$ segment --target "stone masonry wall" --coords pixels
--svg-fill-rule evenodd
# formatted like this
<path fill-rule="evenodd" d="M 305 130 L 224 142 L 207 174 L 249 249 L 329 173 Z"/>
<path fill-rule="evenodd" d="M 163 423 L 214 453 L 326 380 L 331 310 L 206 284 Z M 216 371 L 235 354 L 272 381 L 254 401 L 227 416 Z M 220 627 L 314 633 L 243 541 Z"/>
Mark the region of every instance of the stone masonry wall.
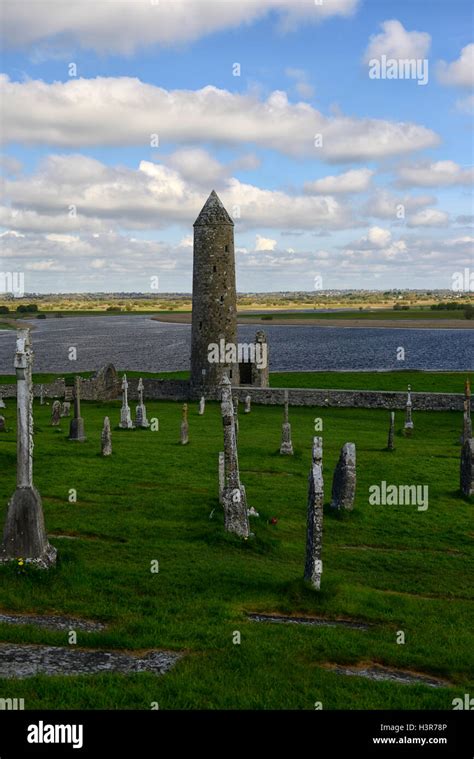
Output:
<path fill-rule="evenodd" d="M 304 406 L 353 408 L 381 408 L 389 410 L 405 410 L 407 392 L 313 389 L 289 388 L 289 405 Z M 178 401 L 199 400 L 190 390 L 190 382 L 183 380 L 143 379 L 145 400 L 174 400 Z M 463 411 L 464 394 L 412 392 L 413 410 Z M 283 405 L 285 389 L 281 388 L 258 388 L 249 386 L 233 387 L 233 395 L 243 402 L 247 394 L 251 396 L 252 403 L 267 405 Z M 44 385 L 44 395 L 48 398 L 63 398 L 65 386 L 64 380 L 59 379 L 52 383 Z M 83 400 L 104 400 L 97 391 L 92 380 L 85 380 L 81 387 L 81 396 Z M 0 393 L 5 398 L 16 397 L 16 384 L 0 384 Z M 135 401 L 138 397 L 138 378 L 129 378 L 129 399 Z M 210 400 L 220 400 L 218 390 L 206 396 Z M 35 397 L 39 397 L 39 385 L 35 383 L 34 390 Z"/>

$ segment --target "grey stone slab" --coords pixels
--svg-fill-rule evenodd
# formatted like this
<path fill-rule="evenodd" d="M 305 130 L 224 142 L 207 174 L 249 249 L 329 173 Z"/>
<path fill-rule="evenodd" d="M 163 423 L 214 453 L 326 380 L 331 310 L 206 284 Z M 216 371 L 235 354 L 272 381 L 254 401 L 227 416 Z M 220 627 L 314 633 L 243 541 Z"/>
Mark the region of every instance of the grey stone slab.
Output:
<path fill-rule="evenodd" d="M 62 647 L 4 644 L 0 644 L 0 678 L 25 678 L 40 675 L 58 676 L 89 675 L 113 673 L 128 674 L 147 672 L 158 675 L 163 674 L 171 669 L 184 654 L 166 651 L 150 651 L 145 654 L 135 655 L 127 652 L 78 649 L 74 647 Z"/>
<path fill-rule="evenodd" d="M 90 621 L 81 619 L 52 615 L 27 615 L 8 613 L 0 613 L 0 624 L 23 625 L 32 625 L 47 629 L 60 630 L 77 630 L 91 632 L 100 631 L 106 629 L 106 625 L 100 622 Z"/>
<path fill-rule="evenodd" d="M 330 627 L 342 627 L 367 631 L 371 625 L 355 620 L 335 620 L 313 617 L 294 617 L 279 615 L 255 614 L 248 614 L 248 618 L 253 621 L 282 623 L 304 625 Z"/>
<path fill-rule="evenodd" d="M 414 673 L 401 670 L 391 669 L 376 665 L 372 665 L 365 667 L 348 667 L 336 665 L 329 667 L 331 671 L 342 675 L 363 677 L 375 681 L 390 681 L 405 684 L 422 684 L 431 687 L 449 687 L 451 683 L 419 673 Z"/>

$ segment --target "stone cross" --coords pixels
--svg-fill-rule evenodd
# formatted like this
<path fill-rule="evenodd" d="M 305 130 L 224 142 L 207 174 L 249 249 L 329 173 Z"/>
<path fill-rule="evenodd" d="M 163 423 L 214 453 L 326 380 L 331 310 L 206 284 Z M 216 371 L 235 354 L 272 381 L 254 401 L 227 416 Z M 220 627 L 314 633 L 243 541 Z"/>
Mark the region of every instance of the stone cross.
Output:
<path fill-rule="evenodd" d="M 42 383 L 40 386 L 40 405 L 43 406 L 44 404 L 44 386 Z"/>
<path fill-rule="evenodd" d="M 131 419 L 131 415 L 130 408 L 128 404 L 128 383 L 127 378 L 125 373 L 122 380 L 122 397 L 121 418 L 120 422 L 119 427 L 123 429 L 132 429 L 134 425 L 133 424 Z"/>
<path fill-rule="evenodd" d="M 394 450 L 394 446 L 395 424 L 395 412 L 392 411 L 390 415 L 390 424 L 389 429 L 387 446 L 387 450 L 392 451 Z"/>
<path fill-rule="evenodd" d="M 68 439 L 72 441 L 83 442 L 86 440 L 84 426 L 84 421 L 81 416 L 80 398 L 81 386 L 81 379 L 79 376 L 75 376 L 74 383 L 74 417 L 71 421 L 69 435 Z"/>
<path fill-rule="evenodd" d="M 356 485 L 356 448 L 354 443 L 345 443 L 342 448 L 340 455 L 334 474 L 332 488 L 331 508 L 349 510 L 353 510 L 354 504 Z"/>
<path fill-rule="evenodd" d="M 71 405 L 69 401 L 64 401 L 62 405 L 61 416 L 62 417 L 69 417 L 70 415 L 71 409 Z"/>
<path fill-rule="evenodd" d="M 112 453 L 112 443 L 110 423 L 110 419 L 106 416 L 104 419 L 103 427 L 101 437 L 101 452 L 102 456 L 110 456 Z"/>
<path fill-rule="evenodd" d="M 251 396 L 249 395 L 248 394 L 245 398 L 245 402 L 244 413 L 247 414 L 251 412 Z"/>
<path fill-rule="evenodd" d="M 288 411 L 289 401 L 289 397 L 288 392 L 286 389 L 284 392 L 284 420 L 282 426 L 282 434 L 280 450 L 280 455 L 293 455 L 294 452 L 291 437 L 291 425 L 288 420 L 289 416 Z"/>
<path fill-rule="evenodd" d="M 240 480 L 237 445 L 235 430 L 235 420 L 230 381 L 225 374 L 220 385 L 222 393 L 221 412 L 223 424 L 224 440 L 225 482 L 223 496 L 224 518 L 225 530 L 247 539 L 250 533 L 245 489 Z"/>
<path fill-rule="evenodd" d="M 199 412 L 198 410 L 199 415 L 204 415 L 205 409 L 205 397 L 203 396 L 201 396 L 199 404 Z"/>
<path fill-rule="evenodd" d="M 411 387 L 412 386 L 408 385 L 408 390 L 406 406 L 406 415 L 405 420 L 404 429 L 407 434 L 411 434 L 411 430 L 413 429 L 414 425 L 412 419 L 412 408 L 411 391 Z"/>
<path fill-rule="evenodd" d="M 188 444 L 189 440 L 188 412 L 188 407 L 187 403 L 184 403 L 182 409 L 181 435 L 181 444 L 184 445 Z"/>
<path fill-rule="evenodd" d="M 58 426 L 60 422 L 61 412 L 61 403 L 59 400 L 55 400 L 52 405 L 51 414 L 51 426 Z"/>
<path fill-rule="evenodd" d="M 135 426 L 141 428 L 148 428 L 150 425 L 147 418 L 146 409 L 144 402 L 144 387 L 142 378 L 140 378 L 138 384 L 138 405 L 136 406 L 135 417 Z"/>
<path fill-rule="evenodd" d="M 219 452 L 218 461 L 218 471 L 219 493 L 219 503 L 223 506 L 223 499 L 225 484 L 225 456 L 224 452 Z"/>
<path fill-rule="evenodd" d="M 464 442 L 461 453 L 460 482 L 461 491 L 464 496 L 469 497 L 474 495 L 474 439 L 470 438 Z"/>
<path fill-rule="evenodd" d="M 21 558 L 26 562 L 34 564 L 40 568 L 48 568 L 56 563 L 56 549 L 49 544 L 46 533 L 41 498 L 33 483 L 33 392 L 32 371 L 33 355 L 29 329 L 18 329 L 17 334 L 15 365 L 17 384 L 17 487 L 9 503 L 0 552 L 0 561 L 6 562 Z"/>
<path fill-rule="evenodd" d="M 315 463 L 313 457 L 313 461 L 308 479 L 307 529 L 306 546 L 306 558 L 304 575 L 304 579 L 312 584 L 314 589 L 319 590 L 321 582 L 322 568 L 321 552 L 322 548 L 323 519 L 324 487 L 322 472 L 322 465 Z"/>

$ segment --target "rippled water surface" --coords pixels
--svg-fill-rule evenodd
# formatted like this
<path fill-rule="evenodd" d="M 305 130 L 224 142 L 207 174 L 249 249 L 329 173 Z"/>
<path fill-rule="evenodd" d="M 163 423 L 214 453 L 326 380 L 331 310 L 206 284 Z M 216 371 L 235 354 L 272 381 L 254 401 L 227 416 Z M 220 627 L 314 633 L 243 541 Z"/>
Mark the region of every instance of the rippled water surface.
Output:
<path fill-rule="evenodd" d="M 461 370 L 474 369 L 474 330 L 311 327 L 305 326 L 264 326 L 270 348 L 270 367 L 272 371 L 343 369 L 402 369 Z M 111 361 L 117 368 L 147 372 L 182 370 L 189 369 L 191 329 L 189 325 L 170 324 L 151 320 L 149 316 L 123 315 L 102 317 L 75 317 L 34 321 L 35 328 L 32 334 L 35 354 L 35 372 L 62 372 L 94 370 Z M 13 361 L 16 334 L 12 331 L 0 331 L 0 373 L 13 373 Z M 257 325 L 239 326 L 239 341 L 248 343 L 254 339 Z M 71 346 L 77 347 L 77 361 L 71 362 L 68 358 L 68 351 Z M 397 347 L 405 348 L 405 362 L 396 361 Z"/>

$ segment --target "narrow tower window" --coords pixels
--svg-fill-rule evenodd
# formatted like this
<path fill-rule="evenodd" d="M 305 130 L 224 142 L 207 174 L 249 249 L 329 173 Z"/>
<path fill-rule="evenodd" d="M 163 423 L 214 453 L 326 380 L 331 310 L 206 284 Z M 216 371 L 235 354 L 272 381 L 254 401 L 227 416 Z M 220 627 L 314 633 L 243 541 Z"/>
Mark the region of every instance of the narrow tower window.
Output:
<path fill-rule="evenodd" d="M 224 301 L 224 297 L 222 294 L 220 297 L 220 302 L 222 305 Z"/>
<path fill-rule="evenodd" d="M 213 267 L 213 272 L 215 273 L 217 270 L 217 268 L 215 264 Z"/>
<path fill-rule="evenodd" d="M 229 245 L 225 245 L 225 252 L 229 252 Z"/>

